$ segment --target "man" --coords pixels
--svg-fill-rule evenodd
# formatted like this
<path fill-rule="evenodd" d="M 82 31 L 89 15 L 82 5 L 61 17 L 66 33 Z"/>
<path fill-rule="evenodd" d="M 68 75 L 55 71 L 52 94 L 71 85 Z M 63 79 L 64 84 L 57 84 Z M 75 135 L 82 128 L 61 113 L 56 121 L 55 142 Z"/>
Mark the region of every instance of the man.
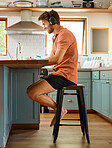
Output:
<path fill-rule="evenodd" d="M 45 11 L 41 16 L 40 14 L 39 20 L 41 20 L 44 27 L 44 29 L 46 29 L 49 34 L 52 33 L 54 34 L 53 39 L 53 45 L 51 53 L 49 57 L 45 59 L 49 60 L 48 61 L 48 65 L 55 65 L 53 68 L 54 72 L 53 72 L 44 79 L 40 80 L 28 87 L 27 91 L 28 95 L 32 100 L 36 101 L 41 104 L 49 107 L 53 108 L 56 113 L 57 106 L 56 104 L 47 94 L 56 90 L 62 87 L 71 85 L 76 84 L 77 84 L 77 66 L 78 58 L 77 43 L 75 38 L 73 34 L 68 29 L 64 28 L 60 25 L 60 19 L 58 13 L 55 11 L 53 10 L 49 12 Z M 62 119 L 65 114 L 66 114 L 67 110 L 63 108 L 62 110 L 61 117 Z M 50 126 L 52 126 L 55 124 L 55 120 L 56 116 L 55 115 L 51 122 Z M 32 60 L 31 56 L 29 60 Z"/>

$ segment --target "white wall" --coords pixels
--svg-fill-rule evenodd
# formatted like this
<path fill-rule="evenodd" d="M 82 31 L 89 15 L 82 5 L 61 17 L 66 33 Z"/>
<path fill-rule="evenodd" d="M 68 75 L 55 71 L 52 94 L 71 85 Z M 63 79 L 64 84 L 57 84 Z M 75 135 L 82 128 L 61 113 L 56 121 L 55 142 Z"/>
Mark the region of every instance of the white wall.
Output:
<path fill-rule="evenodd" d="M 90 57 L 95 56 L 100 56 L 106 58 L 108 58 L 108 55 L 97 55 L 91 54 L 91 27 L 96 27 L 109 28 L 109 53 L 112 53 L 112 41 L 111 43 L 112 37 L 112 14 L 110 13 L 60 13 L 58 14 L 62 17 L 66 16 L 69 17 L 84 17 L 88 18 L 88 34 L 87 32 L 88 40 L 88 45 L 87 43 L 88 49 L 87 47 L 88 54 Z M 45 39 L 43 35 L 29 35 L 25 36 L 19 35 L 18 37 L 18 35 L 14 37 L 14 35 L 10 36 L 8 36 L 8 47 L 12 55 L 15 56 L 15 51 L 16 45 L 18 41 L 21 42 L 23 51 L 23 56 L 34 56 L 35 54 L 38 55 L 44 56 L 45 50 L 44 45 L 45 41 L 44 41 Z M 20 12 L 8 12 L 10 13 L 4 12 L 0 12 L 0 16 L 3 17 L 8 17 L 8 26 L 9 26 L 19 21 L 20 21 Z M 38 21 L 38 16 L 42 13 L 37 12 L 33 12 L 33 16 L 32 20 L 36 23 L 41 23 L 39 22 Z M 107 2 L 109 5 L 109 1 L 107 0 L 103 1 L 103 2 L 106 6 Z M 63 4 L 65 1 L 63 0 L 62 0 Z M 68 1 L 65 2 L 69 3 L 68 2 Z M 1 60 L 1 56 L 0 58 Z M 105 2 L 106 1 L 106 4 Z"/>

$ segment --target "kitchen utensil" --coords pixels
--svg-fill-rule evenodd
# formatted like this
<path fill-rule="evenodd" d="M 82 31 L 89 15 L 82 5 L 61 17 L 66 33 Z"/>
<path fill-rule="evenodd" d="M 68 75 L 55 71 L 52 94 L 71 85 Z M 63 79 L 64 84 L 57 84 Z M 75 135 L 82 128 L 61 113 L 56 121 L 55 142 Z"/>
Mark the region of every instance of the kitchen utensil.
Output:
<path fill-rule="evenodd" d="M 102 8 L 103 2 L 94 2 L 95 8 Z"/>
<path fill-rule="evenodd" d="M 14 6 L 19 7 L 32 7 L 33 6 L 33 2 L 24 0 L 20 0 L 13 2 Z"/>
<path fill-rule="evenodd" d="M 74 7 L 80 7 L 78 8 L 82 7 L 82 3 L 81 2 L 77 3 L 74 1 L 72 1 L 73 8 Z"/>
<path fill-rule="evenodd" d="M 56 2 L 52 2 L 51 5 L 53 7 L 63 7 L 59 4 L 61 4 L 61 1 L 54 1 Z"/>
<path fill-rule="evenodd" d="M 48 7 L 48 0 L 36 0 L 36 6 L 39 7 Z"/>
<path fill-rule="evenodd" d="M 6 2 L 0 1 L 0 7 L 7 7 L 12 3 L 10 2 Z"/>

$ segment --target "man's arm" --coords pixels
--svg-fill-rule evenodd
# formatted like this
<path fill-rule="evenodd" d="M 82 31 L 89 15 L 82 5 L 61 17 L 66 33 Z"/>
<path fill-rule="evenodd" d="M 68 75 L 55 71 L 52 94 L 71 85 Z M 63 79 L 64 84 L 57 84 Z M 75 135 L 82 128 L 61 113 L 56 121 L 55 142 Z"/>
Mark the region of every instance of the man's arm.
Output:
<path fill-rule="evenodd" d="M 66 51 L 65 49 L 57 49 L 55 55 L 52 53 L 51 52 L 50 57 L 43 59 L 37 59 L 40 60 L 48 60 L 48 62 L 46 66 L 51 65 L 59 64 L 62 60 Z M 35 59 L 34 59 L 30 57 L 30 58 L 27 59 L 29 60 L 37 60 Z"/>
<path fill-rule="evenodd" d="M 53 53 L 50 57 L 46 58 L 48 59 L 48 64 L 52 65 L 59 64 L 62 60 L 65 54 L 66 50 L 64 49 L 57 49 L 55 55 Z"/>

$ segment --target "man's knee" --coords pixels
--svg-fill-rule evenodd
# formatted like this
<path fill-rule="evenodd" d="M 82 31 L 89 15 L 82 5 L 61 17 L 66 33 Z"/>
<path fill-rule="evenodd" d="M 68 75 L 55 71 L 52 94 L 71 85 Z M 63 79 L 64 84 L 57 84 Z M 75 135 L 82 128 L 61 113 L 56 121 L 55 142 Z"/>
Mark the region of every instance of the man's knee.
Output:
<path fill-rule="evenodd" d="M 32 89 L 30 85 L 27 89 L 27 94 L 29 98 L 33 99 L 34 97 L 33 89 Z"/>
<path fill-rule="evenodd" d="M 38 97 L 39 96 L 38 92 L 33 89 L 33 87 L 29 86 L 27 89 L 27 93 L 28 97 L 35 101 Z"/>

